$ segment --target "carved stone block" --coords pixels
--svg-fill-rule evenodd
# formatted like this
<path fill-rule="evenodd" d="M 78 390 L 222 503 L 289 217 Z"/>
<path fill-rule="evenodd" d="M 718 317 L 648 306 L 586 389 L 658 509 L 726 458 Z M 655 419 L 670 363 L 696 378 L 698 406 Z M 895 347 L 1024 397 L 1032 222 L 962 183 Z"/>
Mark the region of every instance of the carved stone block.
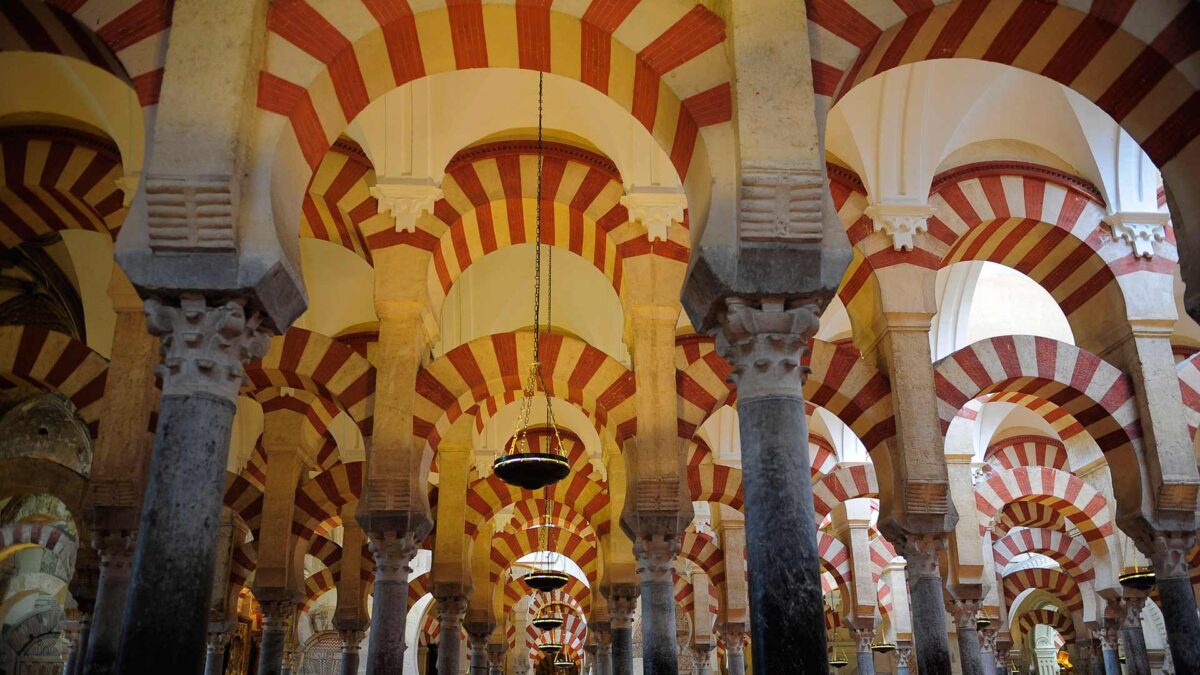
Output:
<path fill-rule="evenodd" d="M 230 176 L 175 176 L 151 175 L 146 177 L 147 213 L 150 248 L 156 252 L 200 252 L 231 251 L 236 248 L 235 217 L 237 199 L 235 183 Z"/>
<path fill-rule="evenodd" d="M 777 241 L 820 244 L 823 238 L 822 197 L 826 178 L 820 171 L 811 169 L 791 169 L 746 167 L 743 172 L 739 206 L 739 239 L 747 241 Z"/>

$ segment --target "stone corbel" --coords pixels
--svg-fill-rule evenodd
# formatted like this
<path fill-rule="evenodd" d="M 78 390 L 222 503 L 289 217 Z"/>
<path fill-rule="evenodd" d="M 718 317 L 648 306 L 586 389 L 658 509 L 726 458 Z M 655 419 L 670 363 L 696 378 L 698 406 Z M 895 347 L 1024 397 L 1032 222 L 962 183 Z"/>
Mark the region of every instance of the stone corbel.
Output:
<path fill-rule="evenodd" d="M 395 220 L 395 231 L 400 232 L 411 232 L 416 230 L 418 218 L 423 214 L 432 212 L 435 204 L 443 195 L 442 189 L 429 178 L 417 179 L 412 178 L 400 179 L 380 178 L 376 185 L 370 187 L 370 194 L 378 200 L 378 212 L 391 214 Z"/>
<path fill-rule="evenodd" d="M 620 199 L 620 203 L 627 208 L 630 220 L 637 222 L 645 227 L 650 241 L 667 240 L 671 225 L 683 223 L 687 200 L 682 188 L 644 187 L 630 187 Z"/>
<path fill-rule="evenodd" d="M 897 251 L 914 249 L 914 234 L 928 231 L 928 218 L 933 215 L 933 208 L 925 204 L 878 203 L 870 205 L 863 213 L 872 220 L 874 232 L 883 232 L 892 239 L 893 249 Z"/>
<path fill-rule="evenodd" d="M 1105 220 L 1115 240 L 1123 240 L 1131 246 L 1136 257 L 1151 258 L 1154 254 L 1154 242 L 1163 242 L 1166 237 L 1166 228 L 1169 222 L 1169 214 L 1165 212 L 1120 212 L 1109 215 Z"/>

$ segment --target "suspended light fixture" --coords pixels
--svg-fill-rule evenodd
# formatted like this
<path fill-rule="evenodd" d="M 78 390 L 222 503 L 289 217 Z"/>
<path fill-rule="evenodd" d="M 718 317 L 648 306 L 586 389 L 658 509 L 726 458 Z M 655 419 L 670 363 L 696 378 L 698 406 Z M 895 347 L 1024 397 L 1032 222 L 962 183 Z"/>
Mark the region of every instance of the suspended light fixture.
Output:
<path fill-rule="evenodd" d="M 547 496 L 544 500 L 543 520 L 538 529 L 540 555 L 545 556 L 538 567 L 536 560 L 534 569 L 521 578 L 525 584 L 537 591 L 548 593 L 561 589 L 569 582 L 570 577 L 563 569 L 559 569 L 555 555 L 550 549 L 549 532 L 553 526 L 551 518 L 551 499 Z"/>
<path fill-rule="evenodd" d="M 556 642 L 549 642 L 545 643 L 538 644 L 538 649 L 545 654 L 555 654 L 559 652 L 563 649 L 562 643 Z"/>
<path fill-rule="evenodd" d="M 573 667 L 574 665 L 573 661 L 561 654 L 554 662 L 554 668 L 561 670 L 567 670 Z"/>
<path fill-rule="evenodd" d="M 871 647 L 872 651 L 882 654 L 886 654 L 895 651 L 898 645 L 888 642 L 885 640 L 881 640 L 880 642 L 872 644 Z"/>
<path fill-rule="evenodd" d="M 976 616 L 976 626 L 977 630 L 982 630 L 990 626 L 992 622 L 990 618 L 985 613 L 981 612 Z"/>
<path fill-rule="evenodd" d="M 560 606 L 560 603 L 553 603 L 547 605 L 540 610 L 538 614 L 532 621 L 531 624 L 540 630 L 547 631 L 559 628 L 565 623 L 562 614 L 553 611 Z"/>
<path fill-rule="evenodd" d="M 829 665 L 830 667 L 839 669 L 848 665 L 849 663 L 844 653 L 839 653 L 835 647 L 829 660 Z"/>
<path fill-rule="evenodd" d="M 541 290 L 542 216 L 543 202 L 542 198 L 543 148 L 543 73 L 538 74 L 537 192 L 535 234 L 533 310 L 533 351 L 514 432 L 507 444 L 502 455 L 494 461 L 493 472 L 505 483 L 528 490 L 543 489 L 558 482 L 569 474 L 570 466 L 564 453 L 562 440 L 554 417 L 550 393 L 546 384 L 540 360 L 541 324 L 540 318 Z M 529 442 L 530 418 L 534 400 L 540 392 L 544 397 L 546 408 L 546 425 L 550 434 L 545 448 L 537 451 L 531 450 Z M 548 247 L 547 292 L 547 326 L 552 328 L 552 311 L 553 247 Z"/>
<path fill-rule="evenodd" d="M 1127 559 L 1135 564 L 1117 578 L 1122 587 L 1143 592 L 1149 592 L 1156 584 L 1156 575 L 1150 564 L 1140 565 L 1142 556 L 1133 544 L 1131 539 L 1126 540 Z"/>

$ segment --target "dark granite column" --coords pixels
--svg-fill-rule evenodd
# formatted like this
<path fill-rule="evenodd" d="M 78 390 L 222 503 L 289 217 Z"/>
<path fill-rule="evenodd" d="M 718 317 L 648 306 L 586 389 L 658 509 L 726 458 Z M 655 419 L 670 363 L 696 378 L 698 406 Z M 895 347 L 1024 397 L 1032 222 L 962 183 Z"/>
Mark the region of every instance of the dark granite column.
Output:
<path fill-rule="evenodd" d="M 360 629 L 343 629 L 338 631 L 342 644 L 340 671 L 340 675 L 357 675 L 359 668 L 361 643 L 367 631 Z"/>
<path fill-rule="evenodd" d="M 205 675 L 223 675 L 225 668 L 224 660 L 226 649 L 230 639 L 230 632 L 222 630 L 223 631 L 209 631 L 207 635 L 206 650 Z"/>
<path fill-rule="evenodd" d="M 749 637 L 743 624 L 726 624 L 721 631 L 725 641 L 727 660 L 726 667 L 728 675 L 745 675 L 744 647 Z"/>
<path fill-rule="evenodd" d="M 162 394 L 119 649 L 117 673 L 199 673 L 204 664 L 209 605 L 213 586 L 217 539 L 231 429 L 245 362 L 264 355 L 270 343 L 257 315 L 246 317 L 241 300 L 209 305 L 202 296 L 184 295 L 177 307 L 152 299 L 146 301 L 147 329 L 162 339 L 163 364 L 156 370 L 162 381 Z"/>
<path fill-rule="evenodd" d="M 64 621 L 62 632 L 63 637 L 67 640 L 68 644 L 67 658 L 62 673 L 66 675 L 74 675 L 82 670 L 83 653 L 87 643 L 91 617 L 87 614 L 81 612 L 77 618 Z"/>
<path fill-rule="evenodd" d="M 1188 574 L 1188 555 L 1196 541 L 1196 532 L 1160 532 L 1154 537 L 1150 556 L 1156 575 L 1157 588 L 1173 664 L 1177 673 L 1200 673 L 1200 617 L 1197 613 L 1196 599 Z"/>
<path fill-rule="evenodd" d="M 676 604 L 674 592 L 674 562 L 681 546 L 680 536 L 668 532 L 637 533 L 633 548 L 637 561 L 637 572 L 641 581 L 641 615 L 643 654 L 643 667 L 645 675 L 678 675 L 678 648 L 676 634 Z"/>
<path fill-rule="evenodd" d="M 1100 642 L 1103 659 L 1105 675 L 1122 675 L 1122 670 L 1119 659 L 1119 630 L 1116 620 L 1106 618 L 1104 627 L 1100 631 Z"/>
<path fill-rule="evenodd" d="M 875 633 L 873 628 L 867 629 L 850 627 L 850 631 L 856 642 L 856 664 L 858 675 L 874 675 L 875 671 L 874 662 L 874 655 L 871 648 Z"/>
<path fill-rule="evenodd" d="M 983 675 L 1003 675 L 997 672 L 996 646 L 998 637 L 998 631 L 994 628 L 989 627 L 978 631 L 979 637 L 981 662 Z"/>
<path fill-rule="evenodd" d="M 592 623 L 589 627 L 589 632 L 595 636 L 597 646 L 596 675 L 613 675 L 612 668 L 612 658 L 611 625 L 608 621 L 602 622 L 598 621 Z"/>
<path fill-rule="evenodd" d="M 260 606 L 263 614 L 262 635 L 260 646 L 257 675 L 279 675 L 283 672 L 286 643 L 289 630 L 297 605 L 291 600 L 276 600 L 274 601 L 261 601 Z"/>
<path fill-rule="evenodd" d="M 83 670 L 90 675 L 106 675 L 113 673 L 120 641 L 123 616 L 130 583 L 136 538 L 130 531 L 93 530 L 92 544 L 99 556 L 99 571 L 94 614 L 95 624 L 84 646 Z"/>
<path fill-rule="evenodd" d="M 801 363 L 808 340 L 819 327 L 819 309 L 812 305 L 787 307 L 781 302 L 765 300 L 757 307 L 749 300 L 728 297 L 717 338 L 719 352 L 733 366 L 731 377 L 738 387 L 737 407 L 741 442 L 751 639 L 754 669 L 774 675 L 828 673 L 828 661 L 816 523 L 813 505 L 810 462 L 807 451 L 808 432 L 802 388 L 807 370 Z"/>
<path fill-rule="evenodd" d="M 367 671 L 376 675 L 403 675 L 409 578 L 411 571 L 411 562 L 417 551 L 417 546 L 414 536 L 391 533 L 370 533 L 369 547 L 375 563 L 375 571 L 371 621 L 371 638 L 368 645 L 367 662 Z"/>
<path fill-rule="evenodd" d="M 896 663 L 896 675 L 909 675 L 910 671 L 910 666 L 913 656 L 911 647 L 898 647 L 895 653 Z"/>
<path fill-rule="evenodd" d="M 467 623 L 466 627 L 468 638 L 470 657 L 469 671 L 471 675 L 489 675 L 488 642 L 494 627 L 485 623 L 472 621 Z"/>
<path fill-rule="evenodd" d="M 1126 667 L 1126 675 L 1150 675 L 1150 667 L 1142 625 L 1141 613 L 1147 599 L 1143 597 L 1124 597 L 1120 600 L 1121 626 L 1121 636 L 1125 645 Z"/>
<path fill-rule="evenodd" d="M 960 661 L 963 675 L 984 675 L 981 653 L 981 647 L 976 622 L 981 605 L 981 600 L 970 598 L 965 599 L 951 599 L 950 604 L 955 624 Z"/>
<path fill-rule="evenodd" d="M 487 652 L 489 668 L 489 675 L 504 675 L 506 651 L 506 644 L 500 643 L 492 643 L 487 646 Z"/>
<path fill-rule="evenodd" d="M 906 575 L 909 583 L 910 601 L 917 669 L 921 673 L 951 673 L 948 636 L 946 629 L 943 584 L 939 569 L 938 552 L 946 545 L 945 535 L 910 534 L 905 542 L 903 553 L 906 560 Z"/>
<path fill-rule="evenodd" d="M 461 592 L 449 593 L 438 593 L 436 600 L 436 610 L 440 624 L 437 669 L 439 674 L 461 674 L 461 633 L 463 626 L 463 621 L 468 605 L 468 594 L 465 589 L 460 589 Z"/>
<path fill-rule="evenodd" d="M 633 616 L 636 609 L 638 596 L 640 590 L 639 586 L 631 584 L 612 584 L 608 590 L 609 612 L 611 631 L 611 675 L 633 675 L 633 647 L 632 632 Z"/>

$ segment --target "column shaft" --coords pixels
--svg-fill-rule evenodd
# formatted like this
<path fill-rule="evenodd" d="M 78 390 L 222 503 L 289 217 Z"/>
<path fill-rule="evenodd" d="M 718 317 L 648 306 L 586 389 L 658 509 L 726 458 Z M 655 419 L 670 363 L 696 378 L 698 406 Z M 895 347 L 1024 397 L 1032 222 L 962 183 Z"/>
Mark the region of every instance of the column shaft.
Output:
<path fill-rule="evenodd" d="M 912 649 L 908 647 L 899 647 L 896 652 L 896 675 L 909 675 L 910 671 L 910 661 L 912 657 Z"/>
<path fill-rule="evenodd" d="M 448 595 L 436 598 L 438 618 L 440 622 L 439 643 L 437 662 L 438 675 L 447 674 L 459 675 L 461 671 L 461 631 L 468 602 L 467 595 Z"/>
<path fill-rule="evenodd" d="M 417 551 L 416 541 L 411 535 L 372 534 L 369 545 L 375 564 L 375 573 L 373 603 L 371 621 L 371 638 L 368 645 L 367 662 L 367 671 L 376 675 L 402 675 L 404 668 L 405 639 L 410 564 Z"/>
<path fill-rule="evenodd" d="M 488 675 L 489 671 L 488 655 L 487 650 L 487 642 L 491 632 L 482 634 L 468 634 L 470 654 L 470 662 L 469 671 L 471 675 Z"/>
<path fill-rule="evenodd" d="M 615 625 L 611 631 L 612 635 L 611 642 L 611 661 L 612 675 L 633 675 L 633 648 L 632 625 L 619 627 Z"/>
<path fill-rule="evenodd" d="M 1117 648 L 1115 647 L 1104 647 L 1103 652 L 1104 669 L 1106 675 L 1122 675 L 1122 671 L 1119 659 L 1119 654 Z"/>
<path fill-rule="evenodd" d="M 727 670 L 729 675 L 745 675 L 744 646 L 739 645 L 736 649 L 731 649 L 727 651 Z"/>
<path fill-rule="evenodd" d="M 230 637 L 229 633 L 223 632 L 218 633 L 209 633 L 208 638 L 206 652 L 206 659 L 204 673 L 206 675 L 223 675 L 225 668 L 225 660 L 226 646 Z"/>
<path fill-rule="evenodd" d="M 907 562 L 906 570 L 909 581 L 910 601 L 918 673 L 947 673 L 951 671 L 948 636 L 945 627 L 945 609 L 943 583 L 939 572 L 938 551 L 944 544 L 944 537 L 935 535 L 911 535 L 905 543 L 904 556 Z"/>
<path fill-rule="evenodd" d="M 978 599 L 956 599 L 951 601 L 955 622 L 958 647 L 963 675 L 984 675 L 979 634 L 976 625 L 976 620 L 981 604 Z"/>
<path fill-rule="evenodd" d="M 856 628 L 851 625 L 850 630 L 856 641 L 856 665 L 859 675 L 874 675 L 875 670 L 873 653 L 871 649 L 872 641 L 874 637 L 874 628 Z"/>
<path fill-rule="evenodd" d="M 1173 663 L 1177 673 L 1200 673 L 1200 615 L 1198 615 L 1194 592 L 1190 580 L 1185 576 L 1164 578 L 1160 572 L 1157 587 Z"/>
<path fill-rule="evenodd" d="M 100 556 L 100 562 L 94 613 L 95 625 L 82 650 L 84 654 L 82 668 L 90 675 L 107 675 L 114 670 L 121 633 L 122 621 L 131 578 L 134 538 L 128 533 L 94 532 L 93 544 Z"/>
<path fill-rule="evenodd" d="M 1144 635 L 1142 631 L 1142 627 L 1139 622 L 1137 625 L 1126 625 L 1120 630 L 1125 645 L 1126 665 L 1126 675 L 1147 675 L 1151 673 Z"/>
<path fill-rule="evenodd" d="M 680 548 L 679 536 L 671 534 L 656 533 L 652 534 L 639 534 L 634 544 L 634 551 L 638 561 L 637 571 L 641 581 L 643 668 L 646 675 L 678 675 L 678 648 L 676 640 L 676 605 L 673 580 L 675 558 Z"/>
<path fill-rule="evenodd" d="M 365 630 L 355 629 L 339 629 L 339 635 L 342 641 L 340 668 L 340 675 L 356 675 L 359 666 L 361 642 L 365 635 Z"/>
<path fill-rule="evenodd" d="M 289 626 L 292 615 L 295 611 L 295 604 L 288 602 L 262 603 L 263 625 L 259 656 L 257 675 L 281 675 L 286 668 L 285 653 Z"/>

